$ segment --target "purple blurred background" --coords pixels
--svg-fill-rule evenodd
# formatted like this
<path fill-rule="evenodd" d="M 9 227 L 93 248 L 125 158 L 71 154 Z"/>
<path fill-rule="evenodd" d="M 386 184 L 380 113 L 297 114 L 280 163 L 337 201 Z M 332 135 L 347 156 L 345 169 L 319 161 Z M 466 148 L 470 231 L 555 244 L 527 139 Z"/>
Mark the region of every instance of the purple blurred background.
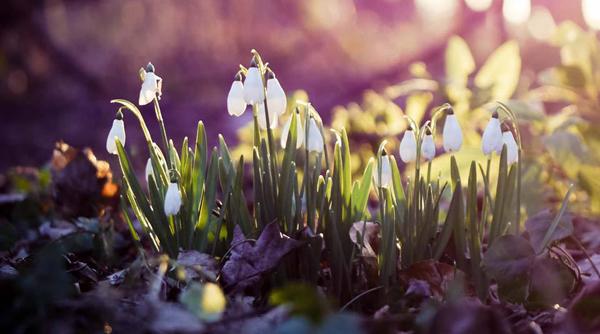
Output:
<path fill-rule="evenodd" d="M 48 160 L 55 141 L 62 139 L 72 145 L 92 147 L 97 156 L 115 162 L 105 151 L 105 139 L 116 109 L 108 102 L 113 98 L 125 98 L 136 102 L 139 91 L 138 69 L 151 60 L 164 81 L 161 105 L 169 134 L 179 143 L 184 136 L 194 136 L 196 122 L 201 119 L 206 123 L 210 141 L 214 142 L 219 131 L 229 135 L 228 142 L 236 140 L 231 134 L 251 117 L 233 118 L 226 113 L 225 97 L 239 63 L 248 65 L 251 48 L 256 48 L 271 65 L 286 90 L 305 89 L 318 110 L 327 118 L 333 106 L 360 100 L 364 89 L 378 89 L 408 77 L 408 64 L 421 59 L 436 76 L 442 74 L 444 51 L 448 37 L 456 33 L 467 40 L 479 66 L 492 50 L 511 37 L 520 42 L 524 74 L 536 72 L 558 61 L 558 52 L 533 38 L 526 24 L 511 27 L 502 16 L 502 0 L 493 0 L 490 8 L 482 12 L 473 11 L 463 0 L 282 0 L 278 1 L 260 0 L 147 1 L 129 0 L 79 1 L 49 0 L 43 1 L 3 0 L 0 15 L 0 139 L 1 147 L 0 172 L 13 165 L 40 165 Z M 584 26 L 580 1 L 533 1 L 531 14 L 540 10 L 551 13 L 556 22 L 572 20 Z M 134 154 L 142 148 L 141 133 L 131 114 L 126 116 L 128 149 Z M 148 113 L 152 132 L 157 134 L 152 108 L 149 104 L 141 110 Z"/>

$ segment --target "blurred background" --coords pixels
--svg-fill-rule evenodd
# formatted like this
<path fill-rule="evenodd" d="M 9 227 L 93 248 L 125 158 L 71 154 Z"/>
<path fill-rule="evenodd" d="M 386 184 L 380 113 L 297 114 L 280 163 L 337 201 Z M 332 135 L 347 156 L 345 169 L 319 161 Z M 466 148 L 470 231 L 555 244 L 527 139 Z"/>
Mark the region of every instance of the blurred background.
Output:
<path fill-rule="evenodd" d="M 469 45 L 478 68 L 499 45 L 510 39 L 517 40 L 522 60 L 521 76 L 535 79 L 535 73 L 560 61 L 560 49 L 548 45 L 546 41 L 560 22 L 571 19 L 584 29 L 600 28 L 600 1 L 512 0 L 281 0 L 125 1 L 3 0 L 0 16 L 0 172 L 13 165 L 41 165 L 49 159 L 55 142 L 61 139 L 76 147 L 90 146 L 99 157 L 114 163 L 103 148 L 116 108 L 108 102 L 115 97 L 137 101 L 140 85 L 138 69 L 151 61 L 164 80 L 161 104 L 168 132 L 178 142 L 185 136 L 194 136 L 196 122 L 201 119 L 205 122 L 210 140 L 214 142 L 217 132 L 233 133 L 252 116 L 247 112 L 242 118 L 229 117 L 226 110 L 226 95 L 240 63 L 246 65 L 250 60 L 250 50 L 255 47 L 270 64 L 286 91 L 304 89 L 317 109 L 327 121 L 334 107 L 362 100 L 364 90 L 379 90 L 410 77 L 410 65 L 421 60 L 434 77 L 444 74 L 444 55 L 450 35 L 460 35 Z M 134 153 L 142 147 L 141 135 L 130 114 L 128 119 L 128 148 Z M 142 107 L 143 112 L 152 113 L 152 105 Z"/>

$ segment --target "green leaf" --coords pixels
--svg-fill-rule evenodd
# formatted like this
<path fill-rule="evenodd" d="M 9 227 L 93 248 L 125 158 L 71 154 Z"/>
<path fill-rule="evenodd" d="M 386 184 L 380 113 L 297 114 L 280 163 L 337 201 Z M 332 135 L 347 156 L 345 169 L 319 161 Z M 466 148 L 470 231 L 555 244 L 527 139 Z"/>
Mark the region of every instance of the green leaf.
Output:
<path fill-rule="evenodd" d="M 439 260 L 442 256 L 451 237 L 454 226 L 460 225 L 464 219 L 464 215 L 462 211 L 463 202 L 462 187 L 459 180 L 455 186 L 455 187 L 445 221 L 441 232 L 438 238 L 436 238 L 433 249 L 434 259 Z"/>
<path fill-rule="evenodd" d="M 374 160 L 372 157 L 367 163 L 361 179 L 360 183 L 355 183 L 356 187 L 353 187 L 352 196 L 351 200 L 353 207 L 352 220 L 357 221 L 361 220 L 364 216 L 368 201 L 371 186 Z"/>

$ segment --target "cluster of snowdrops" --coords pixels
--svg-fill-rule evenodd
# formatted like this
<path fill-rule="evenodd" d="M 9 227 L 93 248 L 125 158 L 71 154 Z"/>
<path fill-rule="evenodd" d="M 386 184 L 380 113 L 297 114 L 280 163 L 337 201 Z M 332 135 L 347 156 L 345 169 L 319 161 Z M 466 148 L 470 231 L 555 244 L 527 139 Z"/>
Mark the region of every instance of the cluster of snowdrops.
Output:
<path fill-rule="evenodd" d="M 239 117 L 251 108 L 253 118 L 252 181 L 251 200 L 247 200 L 244 156 L 233 159 L 224 138 L 220 136 L 216 147 L 209 150 L 203 122 L 198 123 L 195 143 L 191 145 L 186 136 L 179 150 L 168 136 L 159 104 L 163 83 L 152 64 L 140 69 L 142 83 L 138 104 L 142 106 L 152 103 L 160 130 L 161 145 L 154 141 L 139 107 L 123 98 L 111 101 L 120 105 L 107 140 L 107 151 L 118 156 L 122 174 L 122 213 L 136 242 L 140 241 L 139 230 L 129 216 L 132 211 L 156 251 L 175 259 L 182 250 L 196 250 L 220 258 L 233 254 L 245 237 L 251 242 L 262 232 L 277 229 L 285 239 L 303 239 L 300 262 L 284 267 L 285 277 L 299 278 L 317 284 L 321 275 L 321 258 L 325 255 L 331 267 L 325 287 L 339 302 L 347 302 L 366 288 L 353 286 L 354 267 L 359 256 L 374 256 L 381 287 L 389 287 L 397 278 L 397 263 L 404 269 L 419 261 L 430 259 L 440 261 L 448 246 L 454 244 L 457 268 L 468 273 L 475 283 L 479 297 L 485 300 L 490 283 L 483 268 L 481 243 L 485 240 L 490 244 L 499 237 L 520 229 L 520 138 L 515 115 L 501 102 L 493 112 L 482 134 L 481 149 L 487 157 L 487 167 L 479 166 L 482 175 L 484 200 L 481 215 L 477 213 L 478 199 L 477 162 L 472 160 L 468 180 L 461 184 L 458 165 L 454 155 L 464 145 L 461 127 L 451 105 L 445 104 L 432 110 L 430 120 L 420 125 L 407 116 L 408 127 L 400 143 L 399 156 L 407 166 L 414 166 L 414 176 L 410 178 L 408 168 L 403 179 L 393 154 L 388 154 L 383 140 L 376 155 L 369 160 L 360 179 L 353 180 L 349 142 L 345 129 L 331 129 L 335 139 L 331 151 L 322 119 L 310 102 L 297 101 L 291 106 L 277 77 L 255 50 L 248 68 L 241 65 L 230 88 L 226 103 L 229 114 Z M 123 111 L 130 111 L 138 120 L 147 144 L 149 155 L 145 170 L 146 187 L 138 179 L 124 146 L 126 138 Z M 431 160 L 436 156 L 436 124 L 444 118 L 442 133 L 444 151 L 449 152 L 452 176 L 449 182 L 431 178 Z M 238 274 L 227 275 L 226 262 L 219 282 L 228 289 L 245 289 L 269 269 L 275 269 L 276 263 L 259 273 L 249 267 L 249 279 L 240 278 Z M 276 144 L 274 134 L 280 119 L 289 116 L 281 129 L 280 142 Z M 494 152 L 500 156 L 497 173 L 491 174 L 490 167 Z M 439 205 L 443 197 L 451 202 L 446 210 Z M 423 162 L 428 164 L 427 174 L 419 172 Z M 377 254 L 373 253 L 372 241 L 378 244 Z M 497 182 L 492 185 L 491 175 L 497 175 Z M 229 272 L 240 273 L 243 269 L 235 268 Z M 370 205 L 375 196 L 377 208 Z"/>
<path fill-rule="evenodd" d="M 230 115 L 240 117 L 250 105 L 254 110 L 257 123 L 261 130 L 269 130 L 277 128 L 279 119 L 286 113 L 288 104 L 286 94 L 273 71 L 269 67 L 259 68 L 255 57 L 253 57 L 249 67 L 240 69 L 235 76 L 227 97 L 227 110 Z M 518 162 L 520 148 L 507 121 L 500 123 L 498 112 L 494 111 L 482 135 L 481 148 L 484 155 L 489 156 L 495 152 L 499 155 L 506 144 L 508 164 Z M 409 125 L 400 143 L 399 156 L 406 163 L 415 162 L 419 157 L 430 162 L 436 155 L 436 147 L 431 122 L 427 121 L 420 129 L 413 129 L 414 123 Z M 307 114 L 306 130 L 301 121 L 296 122 L 297 130 L 296 149 L 305 147 L 307 151 L 321 153 L 325 148 L 321 119 L 311 105 L 297 100 L 298 105 L 294 111 L 299 115 L 301 111 L 300 105 L 306 106 Z M 451 153 L 460 150 L 463 140 L 461 128 L 451 106 L 446 105 L 436 110 L 445 113 L 445 120 L 442 133 L 444 151 Z M 144 106 L 154 101 L 158 102 L 162 94 L 162 78 L 156 74 L 154 66 L 150 63 L 140 71 L 143 83 L 139 95 L 139 105 Z M 167 216 L 177 215 L 182 204 L 182 200 L 175 170 L 170 170 L 170 183 L 164 197 L 164 211 Z M 109 154 L 118 154 L 116 141 L 125 146 L 126 134 L 121 108 L 118 110 L 107 138 L 106 147 Z M 381 178 L 373 176 L 375 184 L 379 187 L 390 187 L 392 183 L 392 175 L 389 159 L 380 158 Z M 280 145 L 285 149 L 292 119 L 290 116 L 281 130 Z M 152 158 L 148 158 L 145 171 L 146 180 L 153 173 Z M 436 118 L 437 113 L 431 118 Z M 384 149 L 384 155 L 388 154 Z"/>

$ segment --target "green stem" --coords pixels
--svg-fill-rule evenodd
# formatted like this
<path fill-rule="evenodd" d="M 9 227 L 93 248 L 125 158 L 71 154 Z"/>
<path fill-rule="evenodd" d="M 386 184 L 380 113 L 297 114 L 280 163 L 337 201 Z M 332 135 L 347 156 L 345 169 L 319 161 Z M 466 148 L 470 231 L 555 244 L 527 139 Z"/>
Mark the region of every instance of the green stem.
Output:
<path fill-rule="evenodd" d="M 170 170 L 172 167 L 170 153 L 169 143 L 161 111 L 157 97 L 155 97 L 154 100 L 154 108 L 157 120 L 160 128 L 164 146 L 165 146 L 165 151 L 167 166 Z"/>
<path fill-rule="evenodd" d="M 516 234 L 518 235 L 520 234 L 521 214 L 521 149 L 519 149 L 518 152 L 518 159 L 516 169 L 517 167 L 517 197 L 516 202 L 517 200 L 516 211 L 516 223 L 515 221 Z"/>

